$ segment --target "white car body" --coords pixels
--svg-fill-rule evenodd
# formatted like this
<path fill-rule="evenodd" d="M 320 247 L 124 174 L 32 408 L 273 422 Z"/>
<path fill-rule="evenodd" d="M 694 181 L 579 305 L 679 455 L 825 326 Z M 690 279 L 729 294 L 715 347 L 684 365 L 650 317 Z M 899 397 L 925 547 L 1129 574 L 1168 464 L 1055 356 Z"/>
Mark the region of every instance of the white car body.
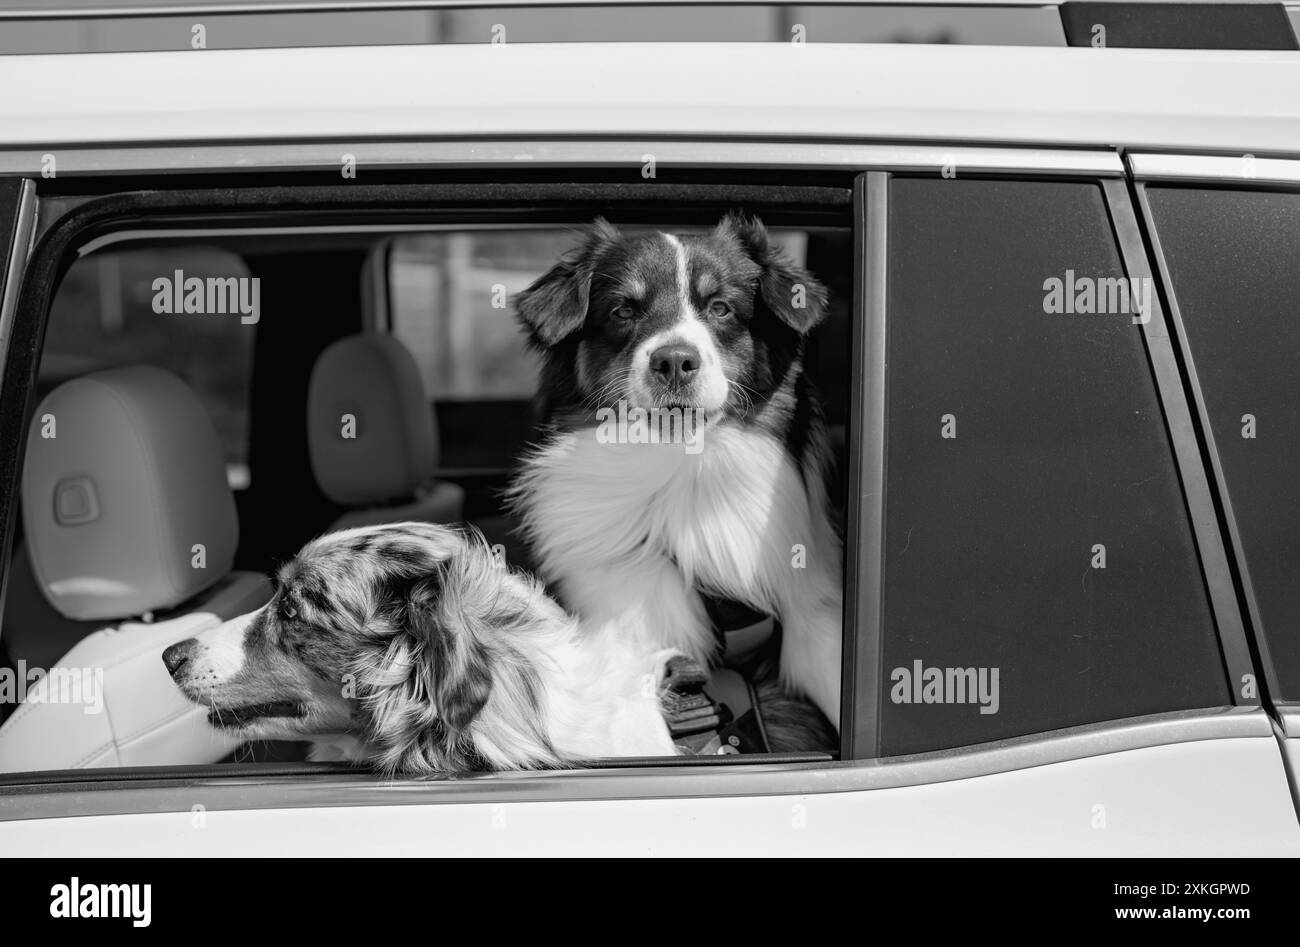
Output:
<path fill-rule="evenodd" d="M 350 154 L 359 169 L 612 165 L 893 169 L 1059 169 L 1121 179 L 1127 156 L 1137 176 L 1238 175 L 1243 154 L 1261 154 L 1251 171 L 1259 180 L 1300 181 L 1300 53 L 809 44 L 485 45 L 0 56 L 0 175 L 40 178 L 46 155 L 54 155 L 59 176 L 336 168 Z M 94 770 L 0 795 L 0 849 L 11 855 L 167 854 L 192 856 L 309 854 L 838 855 L 1300 855 L 1300 831 L 1287 771 L 1300 765 L 1300 724 L 1279 726 L 1257 705 L 1124 720 L 917 757 L 823 764 L 621 769 L 488 776 L 436 782 L 302 776 L 102 781 Z"/>

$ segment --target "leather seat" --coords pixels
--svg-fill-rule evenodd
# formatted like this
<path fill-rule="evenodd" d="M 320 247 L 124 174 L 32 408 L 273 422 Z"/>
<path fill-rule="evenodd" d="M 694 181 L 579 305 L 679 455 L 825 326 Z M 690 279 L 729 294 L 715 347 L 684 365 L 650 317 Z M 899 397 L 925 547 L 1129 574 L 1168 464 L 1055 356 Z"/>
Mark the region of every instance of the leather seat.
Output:
<path fill-rule="evenodd" d="M 273 591 L 265 575 L 232 571 L 239 525 L 217 436 L 200 401 L 181 380 L 160 369 L 138 366 L 94 373 L 62 384 L 39 405 L 29 434 L 21 488 L 28 571 L 11 568 L 11 583 L 27 574 L 40 592 L 12 588 L 2 636 L 13 661 L 51 670 L 43 661 L 41 610 L 30 601 L 40 597 L 59 617 L 55 641 L 66 645 L 79 626 L 87 633 L 56 662 L 62 682 L 44 676 L 0 729 L 0 772 L 126 765 L 216 763 L 240 742 L 207 724 L 205 712 L 181 696 L 160 658 L 165 647 L 267 603 Z"/>
<path fill-rule="evenodd" d="M 312 471 L 322 491 L 334 502 L 353 508 L 334 521 L 331 530 L 410 520 L 437 523 L 457 523 L 463 516 L 464 490 L 456 484 L 432 479 L 438 464 L 437 428 L 414 357 L 399 341 L 387 335 L 364 333 L 336 341 L 319 356 L 310 379 L 308 399 L 308 432 Z"/>

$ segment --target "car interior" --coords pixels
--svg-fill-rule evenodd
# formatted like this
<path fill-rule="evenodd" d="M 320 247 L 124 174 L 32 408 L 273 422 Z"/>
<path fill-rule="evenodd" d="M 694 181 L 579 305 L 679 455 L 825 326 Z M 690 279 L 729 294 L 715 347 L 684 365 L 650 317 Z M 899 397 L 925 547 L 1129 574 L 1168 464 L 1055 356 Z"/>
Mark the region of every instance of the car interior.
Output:
<path fill-rule="evenodd" d="M 536 382 L 536 356 L 528 351 L 509 301 L 571 247 L 587 215 L 554 222 L 286 228 L 178 228 L 170 233 L 125 229 L 84 242 L 55 291 L 47 323 L 29 438 L 56 435 L 61 448 L 26 466 L 0 644 L 0 660 L 21 678 L 31 668 L 103 667 L 105 714 L 90 715 L 69 704 L 0 705 L 0 772 L 93 767 L 299 761 L 307 744 L 241 744 L 207 726 L 203 713 L 179 694 L 158 658 L 163 647 L 219 622 L 256 609 L 273 595 L 269 575 L 313 536 L 354 526 L 412 520 L 473 526 L 516 568 L 533 565 L 502 504 L 503 490 L 536 430 L 530 404 Z M 833 518 L 841 530 L 844 520 L 854 237 L 842 215 L 789 213 L 767 218 L 774 238 L 832 291 L 828 319 L 811 335 L 805 364 L 820 392 L 834 440 Z M 261 294 L 255 322 L 234 313 L 157 312 L 155 280 L 235 276 L 258 280 Z M 644 212 L 608 215 L 619 227 L 682 230 L 711 226 L 725 208 L 707 208 L 688 220 L 656 218 Z M 372 421 L 363 464 L 326 434 L 348 412 Z M 95 482 L 120 484 L 124 504 L 99 510 Z M 165 564 L 202 555 L 205 568 L 176 571 Z M 96 521 L 74 535 L 55 527 L 82 517 Z M 190 549 L 196 530 L 210 540 Z"/>

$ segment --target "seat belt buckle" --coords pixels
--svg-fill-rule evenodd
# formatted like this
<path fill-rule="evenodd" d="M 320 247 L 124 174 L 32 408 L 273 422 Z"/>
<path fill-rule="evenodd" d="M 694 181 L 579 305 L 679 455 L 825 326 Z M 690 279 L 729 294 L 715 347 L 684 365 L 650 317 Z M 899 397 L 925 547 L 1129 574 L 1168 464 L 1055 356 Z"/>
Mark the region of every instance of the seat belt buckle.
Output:
<path fill-rule="evenodd" d="M 710 678 L 707 669 L 686 656 L 677 656 L 667 661 L 660 698 L 663 714 L 671 736 L 675 739 L 716 730 L 730 721 L 730 715 L 704 692 L 704 686 Z"/>

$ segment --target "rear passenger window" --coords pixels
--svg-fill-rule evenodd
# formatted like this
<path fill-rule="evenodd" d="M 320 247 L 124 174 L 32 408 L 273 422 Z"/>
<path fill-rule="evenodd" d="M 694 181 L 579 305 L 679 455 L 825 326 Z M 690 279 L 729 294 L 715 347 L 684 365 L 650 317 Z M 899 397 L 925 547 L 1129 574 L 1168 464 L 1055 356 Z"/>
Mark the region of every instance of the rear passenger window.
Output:
<path fill-rule="evenodd" d="M 1254 594 L 1281 699 L 1300 700 L 1300 493 L 1296 487 L 1300 462 L 1300 322 L 1300 194 L 1161 188 L 1146 190 L 1216 446 Z"/>
<path fill-rule="evenodd" d="M 419 364 L 426 392 L 431 400 L 530 399 L 536 385 L 535 360 L 527 350 L 510 302 L 569 247 L 564 231 L 497 231 L 424 234 L 394 238 L 388 256 L 389 331 L 411 351 Z"/>
<path fill-rule="evenodd" d="M 251 293 L 245 290 L 246 315 L 235 311 L 241 297 L 230 296 L 231 311 L 185 312 L 186 281 L 202 280 L 206 297 L 208 283 L 222 289 L 232 279 L 236 286 L 253 287 L 244 259 L 226 249 L 197 245 L 127 249 L 110 248 L 79 257 L 68 270 L 52 303 L 40 365 L 38 397 L 42 397 L 66 380 L 100 370 L 134 364 L 147 364 L 175 373 L 194 390 L 209 414 L 220 438 L 230 486 L 237 490 L 249 486 L 249 410 L 254 338 L 260 313 L 253 310 Z"/>
<path fill-rule="evenodd" d="M 1100 188 L 1092 184 L 894 179 L 889 196 L 887 447 L 880 735 L 882 756 L 954 747 L 1100 721 L 1231 703 L 1210 607 L 1144 344 L 1137 303 L 1122 292 L 1123 271 Z"/>

